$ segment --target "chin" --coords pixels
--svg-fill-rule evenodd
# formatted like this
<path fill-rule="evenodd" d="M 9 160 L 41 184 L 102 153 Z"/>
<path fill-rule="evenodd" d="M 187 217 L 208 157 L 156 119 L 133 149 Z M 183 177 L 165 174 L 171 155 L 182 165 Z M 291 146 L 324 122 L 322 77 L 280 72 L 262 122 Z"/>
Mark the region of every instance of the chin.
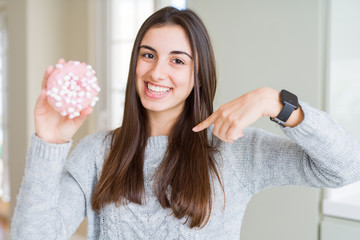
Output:
<path fill-rule="evenodd" d="M 149 111 L 158 112 L 164 111 L 168 108 L 162 104 L 154 103 L 146 101 L 141 101 L 142 105 L 145 109 Z"/>

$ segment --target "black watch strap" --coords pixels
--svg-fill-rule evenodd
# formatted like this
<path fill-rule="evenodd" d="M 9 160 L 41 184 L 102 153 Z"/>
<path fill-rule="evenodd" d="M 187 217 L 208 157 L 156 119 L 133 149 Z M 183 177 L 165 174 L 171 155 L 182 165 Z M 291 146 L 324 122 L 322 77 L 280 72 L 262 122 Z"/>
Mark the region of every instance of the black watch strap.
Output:
<path fill-rule="evenodd" d="M 294 110 L 294 107 L 292 105 L 285 103 L 283 108 L 279 114 L 276 118 L 271 118 L 271 120 L 283 126 L 285 125 L 286 121 L 287 121 Z"/>
<path fill-rule="evenodd" d="M 297 96 L 285 90 L 282 90 L 280 93 L 280 97 L 281 101 L 284 105 L 282 110 L 281 111 L 278 115 L 278 116 L 274 118 L 269 118 L 273 121 L 283 126 L 284 126 L 287 121 L 291 115 L 294 110 L 298 109 L 298 101 Z"/>

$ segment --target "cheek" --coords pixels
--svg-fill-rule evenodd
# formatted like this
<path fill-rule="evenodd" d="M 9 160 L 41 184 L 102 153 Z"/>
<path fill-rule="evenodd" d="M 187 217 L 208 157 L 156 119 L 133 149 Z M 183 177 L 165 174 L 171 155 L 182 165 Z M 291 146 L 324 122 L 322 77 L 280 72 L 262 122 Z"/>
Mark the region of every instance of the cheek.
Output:
<path fill-rule="evenodd" d="M 142 76 L 143 74 L 141 70 L 142 70 L 141 65 L 138 63 L 136 67 L 135 76 L 135 80 L 136 90 L 139 91 L 142 86 Z"/>
<path fill-rule="evenodd" d="M 136 66 L 136 74 L 140 76 L 144 75 L 145 73 L 149 72 L 152 66 L 152 64 L 147 62 L 140 59 L 138 59 Z"/>
<path fill-rule="evenodd" d="M 181 81 L 181 83 L 174 89 L 181 89 L 181 98 L 187 98 L 190 94 L 194 87 L 193 79 L 188 79 Z"/>
<path fill-rule="evenodd" d="M 138 65 L 137 63 L 135 72 L 135 76 L 136 82 L 138 80 L 140 75 L 140 71 L 139 64 Z"/>
<path fill-rule="evenodd" d="M 190 69 L 189 69 L 182 71 L 175 74 L 172 76 L 175 76 L 176 81 L 175 84 L 177 87 L 181 87 L 183 89 L 192 90 L 194 86 L 194 71 Z"/>
<path fill-rule="evenodd" d="M 187 87 L 190 94 L 191 91 L 194 87 L 194 80 L 195 82 L 194 78 L 193 73 L 192 71 L 189 75 L 189 81 L 187 83 Z"/>
<path fill-rule="evenodd" d="M 135 77 L 135 89 L 137 94 L 139 95 L 140 89 L 140 87 L 139 82 L 137 77 Z"/>

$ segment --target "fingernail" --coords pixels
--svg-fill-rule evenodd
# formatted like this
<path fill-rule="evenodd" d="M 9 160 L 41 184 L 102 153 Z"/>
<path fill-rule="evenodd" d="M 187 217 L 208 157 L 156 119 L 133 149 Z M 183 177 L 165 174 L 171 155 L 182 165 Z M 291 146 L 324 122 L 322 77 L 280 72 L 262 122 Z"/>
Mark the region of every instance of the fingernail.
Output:
<path fill-rule="evenodd" d="M 198 126 L 196 126 L 191 130 L 195 132 L 198 130 Z"/>

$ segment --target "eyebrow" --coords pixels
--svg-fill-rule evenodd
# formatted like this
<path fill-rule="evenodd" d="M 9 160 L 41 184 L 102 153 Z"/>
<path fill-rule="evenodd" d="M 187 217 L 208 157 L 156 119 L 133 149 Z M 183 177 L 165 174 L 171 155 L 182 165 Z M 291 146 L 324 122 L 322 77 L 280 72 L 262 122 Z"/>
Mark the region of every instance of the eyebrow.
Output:
<path fill-rule="evenodd" d="M 172 51 L 171 50 L 170 54 L 182 54 L 186 55 L 191 59 L 193 59 L 193 57 L 189 54 L 187 52 L 176 50 Z M 156 53 L 158 52 L 153 48 L 147 45 L 142 45 L 138 48 L 141 49 L 139 48 L 144 48 L 152 51 Z"/>

